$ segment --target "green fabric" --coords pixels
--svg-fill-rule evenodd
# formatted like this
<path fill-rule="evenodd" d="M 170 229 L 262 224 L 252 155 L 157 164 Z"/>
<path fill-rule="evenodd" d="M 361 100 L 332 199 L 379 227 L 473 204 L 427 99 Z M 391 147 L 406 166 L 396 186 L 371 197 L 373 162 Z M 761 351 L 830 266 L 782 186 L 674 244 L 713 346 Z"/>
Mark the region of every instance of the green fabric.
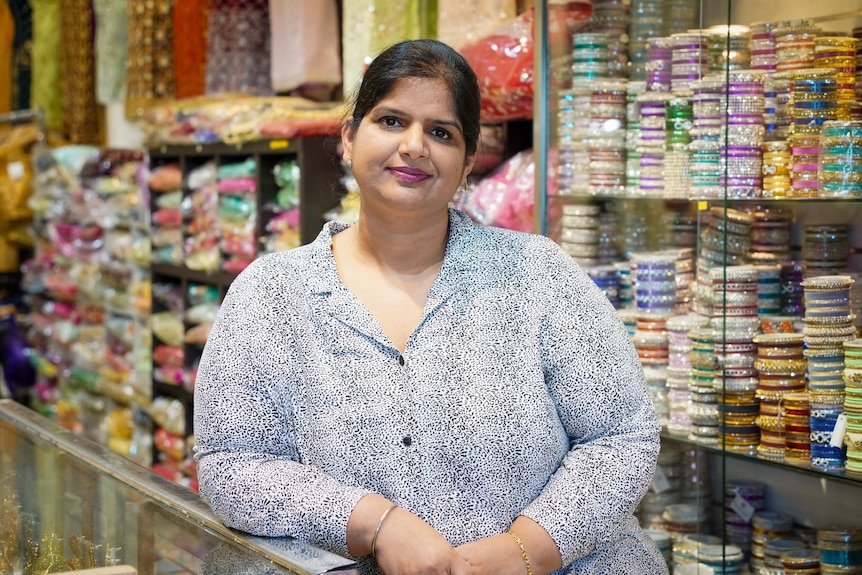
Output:
<path fill-rule="evenodd" d="M 61 25 L 60 4 L 59 0 L 31 0 L 33 11 L 33 28 L 31 106 L 44 110 L 46 128 L 56 130 L 63 130 L 63 119 L 60 77 L 60 45 Z"/>

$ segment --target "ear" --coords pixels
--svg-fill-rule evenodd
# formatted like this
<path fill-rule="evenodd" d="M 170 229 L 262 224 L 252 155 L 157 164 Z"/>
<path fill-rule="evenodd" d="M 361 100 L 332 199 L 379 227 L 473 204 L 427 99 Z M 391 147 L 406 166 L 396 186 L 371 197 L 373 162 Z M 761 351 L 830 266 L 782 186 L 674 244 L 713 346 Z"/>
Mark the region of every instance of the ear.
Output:
<path fill-rule="evenodd" d="M 343 152 L 343 159 L 346 164 L 348 159 L 352 157 L 352 149 L 355 133 L 351 126 L 353 117 L 349 117 L 343 122 L 341 132 Z"/>
<path fill-rule="evenodd" d="M 477 156 L 477 152 L 472 155 L 465 158 L 465 164 L 461 181 L 461 185 L 466 185 L 466 181 L 474 166 Z"/>

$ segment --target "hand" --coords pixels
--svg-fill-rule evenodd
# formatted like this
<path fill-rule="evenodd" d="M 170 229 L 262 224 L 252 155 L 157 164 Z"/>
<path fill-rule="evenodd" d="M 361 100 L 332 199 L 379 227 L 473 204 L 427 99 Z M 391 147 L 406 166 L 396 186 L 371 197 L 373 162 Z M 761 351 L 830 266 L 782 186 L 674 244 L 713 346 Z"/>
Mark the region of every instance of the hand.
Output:
<path fill-rule="evenodd" d="M 508 533 L 502 534 L 482 539 L 460 546 L 456 550 L 467 562 L 472 568 L 475 575 L 526 575 L 526 567 L 519 548 L 514 540 Z"/>
<path fill-rule="evenodd" d="M 375 551 L 377 562 L 382 571 L 388 575 L 479 575 L 440 533 L 420 518 L 399 507 L 392 510 L 378 535 Z"/>

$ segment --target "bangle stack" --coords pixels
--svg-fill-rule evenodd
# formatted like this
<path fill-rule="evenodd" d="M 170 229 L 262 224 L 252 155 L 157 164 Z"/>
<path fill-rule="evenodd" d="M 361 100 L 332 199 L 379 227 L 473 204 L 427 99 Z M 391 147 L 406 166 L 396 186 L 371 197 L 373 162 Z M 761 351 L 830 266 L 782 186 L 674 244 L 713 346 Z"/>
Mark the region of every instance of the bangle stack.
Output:
<path fill-rule="evenodd" d="M 523 543 L 519 536 L 515 533 L 509 530 L 509 534 L 514 540 L 518 546 L 522 556 L 523 561 L 526 567 L 527 575 L 533 575 L 533 573 L 530 560 L 527 554 Z"/>
<path fill-rule="evenodd" d="M 371 543 L 370 552 L 371 556 L 376 556 L 376 543 L 381 529 L 385 521 L 393 510 L 399 506 L 397 504 L 393 504 L 385 511 L 384 511 L 379 520 L 374 531 Z"/>

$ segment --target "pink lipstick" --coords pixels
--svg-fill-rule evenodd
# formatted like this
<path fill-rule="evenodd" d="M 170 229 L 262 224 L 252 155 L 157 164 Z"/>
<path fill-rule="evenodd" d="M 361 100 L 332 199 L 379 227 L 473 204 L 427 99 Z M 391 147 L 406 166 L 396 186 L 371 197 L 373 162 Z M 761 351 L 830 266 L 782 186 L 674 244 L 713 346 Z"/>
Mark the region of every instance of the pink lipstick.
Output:
<path fill-rule="evenodd" d="M 403 166 L 401 167 L 391 168 L 389 169 L 395 178 L 404 183 L 418 183 L 430 177 L 429 174 L 420 169 Z"/>

